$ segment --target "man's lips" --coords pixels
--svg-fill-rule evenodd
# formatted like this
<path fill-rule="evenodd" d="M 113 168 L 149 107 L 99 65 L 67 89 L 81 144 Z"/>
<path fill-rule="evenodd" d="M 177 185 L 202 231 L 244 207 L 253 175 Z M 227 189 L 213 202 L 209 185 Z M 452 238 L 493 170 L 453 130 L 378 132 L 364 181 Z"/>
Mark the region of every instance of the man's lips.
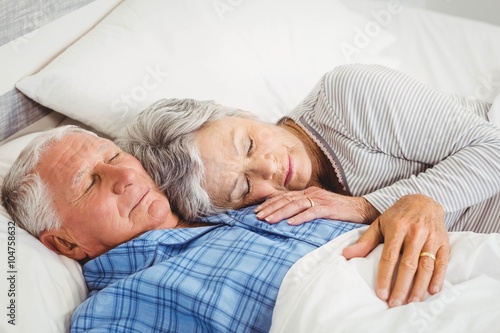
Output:
<path fill-rule="evenodd" d="M 130 212 L 131 213 L 143 200 L 148 193 L 149 193 L 150 189 L 148 188 L 146 188 L 142 193 L 139 198 L 135 204 L 132 208 Z"/>
<path fill-rule="evenodd" d="M 289 184 L 292 178 L 293 174 L 293 161 L 290 155 L 288 155 L 288 167 L 286 171 L 286 175 L 284 183 L 285 187 Z"/>

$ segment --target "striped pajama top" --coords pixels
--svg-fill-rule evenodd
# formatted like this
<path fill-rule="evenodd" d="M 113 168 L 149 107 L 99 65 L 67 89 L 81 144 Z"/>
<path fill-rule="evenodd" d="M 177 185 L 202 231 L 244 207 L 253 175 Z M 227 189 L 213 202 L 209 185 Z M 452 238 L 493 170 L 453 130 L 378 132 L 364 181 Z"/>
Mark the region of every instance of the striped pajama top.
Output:
<path fill-rule="evenodd" d="M 500 232 L 500 129 L 488 122 L 487 115 L 490 104 L 482 101 L 463 98 L 438 91 L 392 69 L 376 65 L 345 65 L 325 74 L 309 95 L 288 116 L 301 126 L 326 154 L 333 166 L 340 182 L 351 196 L 364 196 L 381 214 L 403 195 L 421 193 L 433 198 L 444 207 L 446 227 L 451 231 Z"/>

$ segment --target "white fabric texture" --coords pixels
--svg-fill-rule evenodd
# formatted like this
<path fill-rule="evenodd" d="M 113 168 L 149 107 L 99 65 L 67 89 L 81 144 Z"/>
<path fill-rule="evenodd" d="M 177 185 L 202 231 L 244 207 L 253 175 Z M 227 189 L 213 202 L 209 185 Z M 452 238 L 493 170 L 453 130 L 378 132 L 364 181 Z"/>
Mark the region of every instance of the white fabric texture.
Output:
<path fill-rule="evenodd" d="M 427 294 L 423 301 L 409 304 L 394 308 L 388 308 L 387 304 L 375 295 L 375 282 L 378 264 L 382 250 L 381 244 L 365 258 L 357 258 L 347 261 L 341 254 L 342 248 L 355 242 L 366 228 L 361 228 L 347 233 L 333 240 L 302 258 L 289 270 L 281 286 L 273 316 L 272 333 L 296 333 L 311 332 L 320 333 L 349 332 L 398 332 L 481 333 L 498 332 L 500 323 L 500 234 L 480 234 L 461 232 L 453 232 L 449 233 L 452 252 L 443 290 L 435 295 Z"/>

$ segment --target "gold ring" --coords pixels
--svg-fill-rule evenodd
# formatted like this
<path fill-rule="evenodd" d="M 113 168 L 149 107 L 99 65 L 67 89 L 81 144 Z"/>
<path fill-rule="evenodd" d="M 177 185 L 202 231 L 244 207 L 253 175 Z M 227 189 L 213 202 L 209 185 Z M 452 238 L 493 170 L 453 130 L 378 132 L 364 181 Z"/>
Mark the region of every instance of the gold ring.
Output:
<path fill-rule="evenodd" d="M 436 259 L 435 255 L 431 253 L 427 252 L 421 252 L 419 257 L 428 257 L 435 261 Z"/>
<path fill-rule="evenodd" d="M 311 208 L 315 206 L 315 204 L 313 200 L 311 198 L 307 197 L 305 197 L 309 200 L 311 207 Z"/>

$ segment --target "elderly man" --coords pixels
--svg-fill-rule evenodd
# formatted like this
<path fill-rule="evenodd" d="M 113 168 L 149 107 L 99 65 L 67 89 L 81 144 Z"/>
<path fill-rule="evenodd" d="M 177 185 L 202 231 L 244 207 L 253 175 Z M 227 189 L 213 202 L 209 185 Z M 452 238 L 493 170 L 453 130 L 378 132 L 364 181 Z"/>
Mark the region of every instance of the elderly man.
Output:
<path fill-rule="evenodd" d="M 76 127 L 69 126 L 48 131 L 33 141 L 21 154 L 4 182 L 1 199 L 9 212 L 19 225 L 40 239 L 42 243 L 54 251 L 84 263 L 83 270 L 90 292 L 89 298 L 75 311 L 72 320 L 72 331 L 79 332 L 95 329 L 100 331 L 169 332 L 204 332 L 209 331 L 232 332 L 265 332 L 269 330 L 273 309 L 281 282 L 289 268 L 301 257 L 339 235 L 361 225 L 322 219 L 296 227 L 283 223 L 268 225 L 256 219 L 251 208 L 211 217 L 189 224 L 184 222 L 172 211 L 167 198 L 157 187 L 136 158 L 121 151 L 113 142 Z M 432 273 L 425 271 L 416 277 L 428 282 Z"/>

